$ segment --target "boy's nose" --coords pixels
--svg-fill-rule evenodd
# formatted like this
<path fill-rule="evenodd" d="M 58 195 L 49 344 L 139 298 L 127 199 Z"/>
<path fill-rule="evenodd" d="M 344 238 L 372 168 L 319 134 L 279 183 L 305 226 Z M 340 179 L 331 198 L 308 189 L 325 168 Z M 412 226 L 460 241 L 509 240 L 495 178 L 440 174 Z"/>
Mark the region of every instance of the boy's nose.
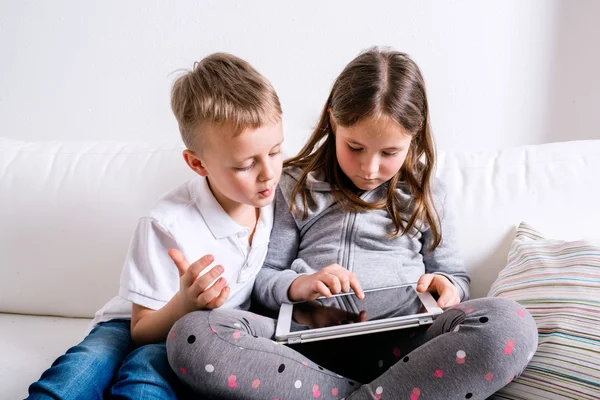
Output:
<path fill-rule="evenodd" d="M 275 174 L 273 169 L 269 163 L 265 163 L 262 169 L 260 174 L 259 179 L 263 181 L 267 181 L 273 179 Z"/>

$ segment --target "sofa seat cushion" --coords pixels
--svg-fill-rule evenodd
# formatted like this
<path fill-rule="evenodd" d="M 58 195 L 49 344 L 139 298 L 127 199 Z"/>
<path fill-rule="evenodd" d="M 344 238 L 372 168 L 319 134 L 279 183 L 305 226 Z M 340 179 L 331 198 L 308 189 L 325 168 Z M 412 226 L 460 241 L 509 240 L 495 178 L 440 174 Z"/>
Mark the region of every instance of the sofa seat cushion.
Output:
<path fill-rule="evenodd" d="M 54 360 L 69 348 L 82 340 L 91 321 L 90 319 L 32 316 L 0 313 L 0 355 L 4 361 L 0 365 L 0 374 L 3 382 L 10 382 L 10 385 L 5 385 L 0 392 L 0 399 L 21 399 L 27 397 L 27 387 L 39 378 L 44 370 L 50 367 Z"/>

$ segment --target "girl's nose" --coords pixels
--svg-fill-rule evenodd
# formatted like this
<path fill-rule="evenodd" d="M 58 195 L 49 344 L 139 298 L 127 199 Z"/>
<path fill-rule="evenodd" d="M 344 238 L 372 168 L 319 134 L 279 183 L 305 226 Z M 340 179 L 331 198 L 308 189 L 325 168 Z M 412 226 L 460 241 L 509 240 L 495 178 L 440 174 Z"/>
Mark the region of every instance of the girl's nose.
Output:
<path fill-rule="evenodd" d="M 378 161 L 376 157 L 371 157 L 367 159 L 361 164 L 361 170 L 366 174 L 370 175 L 374 174 L 379 171 L 378 170 L 378 165 L 379 167 Z"/>

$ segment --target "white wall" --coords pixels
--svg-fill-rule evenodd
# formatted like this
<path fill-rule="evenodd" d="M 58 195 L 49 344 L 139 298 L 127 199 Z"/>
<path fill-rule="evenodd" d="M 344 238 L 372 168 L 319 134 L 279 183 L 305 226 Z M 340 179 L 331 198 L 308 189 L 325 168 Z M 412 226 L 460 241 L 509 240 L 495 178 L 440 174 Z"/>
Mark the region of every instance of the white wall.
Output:
<path fill-rule="evenodd" d="M 177 137 L 176 124 L 169 107 L 169 90 L 177 69 L 190 67 L 193 62 L 214 51 L 229 51 L 250 61 L 271 80 L 282 99 L 289 152 L 297 149 L 316 120 L 336 75 L 361 50 L 372 45 L 389 45 L 410 54 L 422 68 L 428 85 L 434 131 L 440 149 L 480 149 L 599 137 L 600 80 L 595 76 L 600 67 L 599 27 L 594 22 L 600 12 L 600 3 L 594 0 L 564 1 L 557 0 L 463 1 L 367 1 L 351 0 L 287 2 L 281 1 L 203 1 L 191 0 L 172 2 L 152 0 L 118 1 L 53 1 L 0 1 L 0 136 L 25 140 L 143 140 L 170 141 Z"/>

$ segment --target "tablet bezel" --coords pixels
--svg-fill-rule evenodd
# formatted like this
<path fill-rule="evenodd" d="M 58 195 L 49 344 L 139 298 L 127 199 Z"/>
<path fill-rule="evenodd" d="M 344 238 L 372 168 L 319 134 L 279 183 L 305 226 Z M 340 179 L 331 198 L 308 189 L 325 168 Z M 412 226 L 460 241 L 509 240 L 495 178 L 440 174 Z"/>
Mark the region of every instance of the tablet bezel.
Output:
<path fill-rule="evenodd" d="M 292 338 L 294 343 L 299 343 L 372 333 L 377 332 L 396 329 L 408 328 L 432 322 L 435 317 L 444 311 L 438 306 L 436 301 L 429 292 L 416 292 L 416 283 L 386 287 L 370 289 L 364 291 L 365 293 L 404 288 L 408 286 L 412 287 L 427 311 L 422 313 L 390 318 L 368 321 L 358 324 L 353 324 L 341 325 L 290 332 L 293 308 L 294 304 L 302 303 L 303 302 L 287 303 L 283 303 L 280 308 L 279 315 L 276 326 L 275 341 L 282 343 L 288 343 Z M 334 294 L 332 297 L 336 297 L 353 295 L 354 292 Z M 416 321 L 411 324 L 402 324 L 402 322 L 412 321 Z M 323 296 L 318 299 L 326 298 Z"/>

